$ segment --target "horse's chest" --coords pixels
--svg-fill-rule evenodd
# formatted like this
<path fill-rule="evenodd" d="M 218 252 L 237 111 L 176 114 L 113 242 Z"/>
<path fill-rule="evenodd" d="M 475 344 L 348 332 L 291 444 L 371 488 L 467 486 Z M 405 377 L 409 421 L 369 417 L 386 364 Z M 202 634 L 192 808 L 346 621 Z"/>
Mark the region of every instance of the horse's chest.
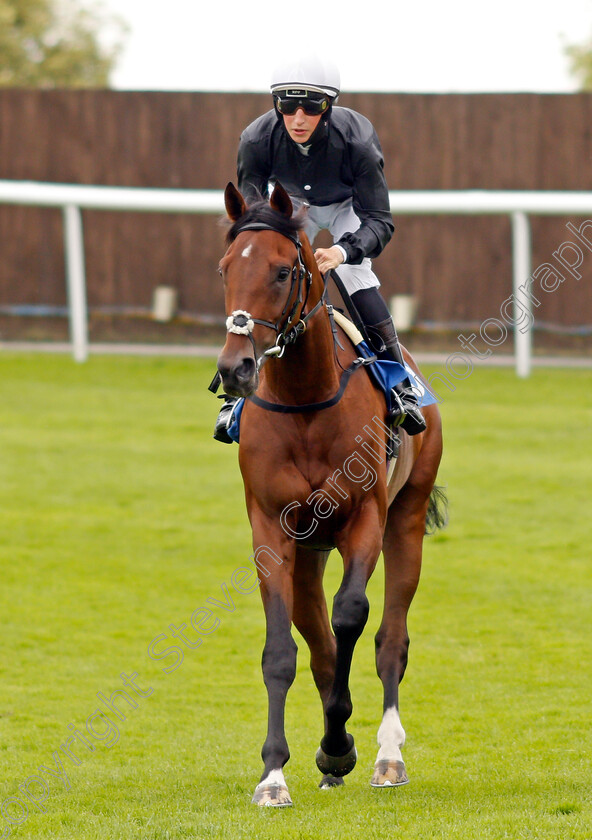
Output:
<path fill-rule="evenodd" d="M 374 500 L 385 492 L 385 468 L 355 452 L 343 453 L 343 457 L 315 458 L 294 455 L 289 465 L 277 464 L 273 474 L 260 482 L 258 486 L 260 504 L 267 512 L 279 521 L 284 532 L 298 540 L 302 544 L 329 547 L 334 544 L 333 537 L 365 502 Z"/>
<path fill-rule="evenodd" d="M 280 523 L 285 532 L 305 544 L 309 544 L 309 534 L 313 540 L 322 537 L 322 543 L 330 543 L 335 533 L 341 529 L 364 504 L 376 502 L 386 509 L 386 463 L 383 449 L 371 438 L 357 438 L 336 421 L 332 427 L 332 437 L 327 438 L 326 430 L 307 418 L 291 417 L 291 435 L 284 429 L 281 435 L 272 427 L 266 437 L 261 433 L 253 437 L 249 451 L 244 450 L 241 465 L 250 496 L 270 520 Z"/>

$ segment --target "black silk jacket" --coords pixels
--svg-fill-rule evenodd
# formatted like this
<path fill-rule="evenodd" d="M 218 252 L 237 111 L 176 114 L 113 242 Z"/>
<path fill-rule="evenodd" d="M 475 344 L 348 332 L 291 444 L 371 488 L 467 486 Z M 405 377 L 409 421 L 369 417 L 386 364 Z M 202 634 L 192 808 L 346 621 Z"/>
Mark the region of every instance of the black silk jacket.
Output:
<path fill-rule="evenodd" d="M 388 190 L 384 176 L 382 151 L 375 131 L 369 120 L 353 110 L 333 106 L 327 118 L 322 119 L 307 145 L 308 153 L 304 154 L 288 134 L 280 117 L 272 110 L 258 118 L 245 129 L 240 138 L 237 167 L 239 188 L 245 197 L 268 196 L 268 183 L 278 181 L 293 196 L 313 206 L 325 206 L 352 199 L 353 208 L 361 223 L 358 230 L 345 234 L 337 243 L 345 249 L 348 264 L 360 264 L 363 257 L 377 257 L 392 237 L 394 227 L 389 205 Z"/>

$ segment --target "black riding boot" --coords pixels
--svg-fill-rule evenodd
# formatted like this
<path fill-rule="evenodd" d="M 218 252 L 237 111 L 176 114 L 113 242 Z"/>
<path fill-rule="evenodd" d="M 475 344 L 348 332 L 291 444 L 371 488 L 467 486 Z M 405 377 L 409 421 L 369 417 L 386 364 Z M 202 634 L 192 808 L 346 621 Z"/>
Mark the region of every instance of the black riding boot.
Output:
<path fill-rule="evenodd" d="M 381 358 L 405 364 L 394 324 L 387 307 L 377 288 L 373 287 L 352 293 L 352 300 L 366 326 L 374 352 Z M 426 424 L 418 403 L 417 396 L 408 377 L 392 389 L 394 407 L 390 413 L 389 422 L 392 426 L 403 428 L 410 436 L 425 431 Z"/>
<path fill-rule="evenodd" d="M 216 421 L 213 438 L 219 441 L 230 444 L 234 442 L 228 433 L 228 429 L 232 422 L 232 418 L 235 406 L 239 398 L 225 395 L 223 404 Z"/>

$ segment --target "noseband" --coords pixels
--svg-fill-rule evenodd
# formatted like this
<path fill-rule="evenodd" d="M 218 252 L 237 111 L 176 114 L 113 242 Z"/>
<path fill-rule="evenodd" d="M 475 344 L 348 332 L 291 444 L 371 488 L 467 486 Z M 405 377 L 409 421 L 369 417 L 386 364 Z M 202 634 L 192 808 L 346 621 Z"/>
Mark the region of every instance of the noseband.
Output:
<path fill-rule="evenodd" d="M 297 252 L 297 259 L 292 269 L 290 289 L 280 317 L 275 324 L 268 320 L 253 317 L 250 313 L 244 310 L 234 310 L 226 321 L 226 329 L 230 333 L 247 336 L 251 342 L 256 356 L 256 351 L 252 332 L 256 324 L 272 329 L 276 334 L 276 344 L 264 352 L 263 356 L 282 356 L 287 345 L 295 342 L 305 330 L 309 320 L 325 302 L 326 284 L 320 300 L 307 315 L 301 315 L 306 305 L 312 283 L 312 274 L 306 267 L 302 259 L 302 244 L 299 237 L 282 232 L 263 222 L 251 222 L 246 224 L 237 231 L 237 235 L 248 230 L 270 230 L 287 238 L 295 245 Z M 290 301 L 296 288 L 296 294 L 290 312 L 286 315 Z M 291 324 L 300 306 L 301 316 L 297 323 Z"/>

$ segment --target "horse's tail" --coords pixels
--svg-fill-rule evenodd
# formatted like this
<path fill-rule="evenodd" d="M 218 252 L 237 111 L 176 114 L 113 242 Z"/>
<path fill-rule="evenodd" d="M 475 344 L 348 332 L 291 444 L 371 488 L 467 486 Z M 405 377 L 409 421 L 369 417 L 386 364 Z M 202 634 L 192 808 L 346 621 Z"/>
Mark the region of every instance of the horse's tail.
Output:
<path fill-rule="evenodd" d="M 435 485 L 430 495 L 426 517 L 425 528 L 425 534 L 430 535 L 443 528 L 448 524 L 448 499 L 445 488 L 441 486 Z"/>

